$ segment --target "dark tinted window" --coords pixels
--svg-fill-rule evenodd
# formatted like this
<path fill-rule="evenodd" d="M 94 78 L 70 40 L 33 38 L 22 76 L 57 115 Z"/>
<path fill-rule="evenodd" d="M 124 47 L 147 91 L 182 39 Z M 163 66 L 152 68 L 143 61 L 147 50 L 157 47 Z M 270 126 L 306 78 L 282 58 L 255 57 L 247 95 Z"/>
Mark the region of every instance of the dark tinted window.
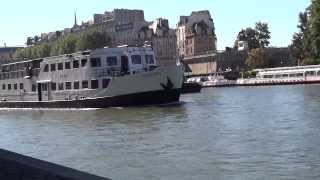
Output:
<path fill-rule="evenodd" d="M 74 89 L 79 89 L 80 88 L 79 81 L 75 81 L 74 84 Z"/>
<path fill-rule="evenodd" d="M 57 70 L 56 69 L 56 64 L 51 64 L 50 66 L 50 70 L 53 71 Z"/>
<path fill-rule="evenodd" d="M 117 57 L 115 56 L 111 56 L 113 57 L 107 57 L 107 66 L 117 66 Z"/>
<path fill-rule="evenodd" d="M 11 90 L 11 84 L 8 84 L 8 90 Z"/>
<path fill-rule="evenodd" d="M 48 90 L 47 85 L 47 83 L 43 83 L 45 84 L 42 84 L 42 89 L 43 91 L 47 91 Z"/>
<path fill-rule="evenodd" d="M 58 63 L 58 70 L 63 70 L 63 63 Z"/>
<path fill-rule="evenodd" d="M 24 89 L 24 84 L 22 83 L 20 83 L 20 89 Z"/>
<path fill-rule="evenodd" d="M 87 88 L 88 88 L 88 81 L 82 81 L 82 89 Z"/>
<path fill-rule="evenodd" d="M 71 67 L 70 62 L 65 62 L 65 69 L 71 69 Z"/>
<path fill-rule="evenodd" d="M 131 56 L 132 62 L 132 64 L 142 64 L 142 59 L 140 55 L 133 55 Z"/>
<path fill-rule="evenodd" d="M 56 83 L 52 82 L 51 85 L 51 89 L 52 91 L 56 91 Z"/>
<path fill-rule="evenodd" d="M 87 62 L 87 59 L 82 59 L 81 62 L 81 67 L 82 67 L 86 66 Z"/>
<path fill-rule="evenodd" d="M 44 68 L 44 72 L 48 72 L 49 70 L 49 65 L 47 64 L 45 64 Z"/>
<path fill-rule="evenodd" d="M 100 67 L 101 65 L 101 59 L 99 58 L 90 58 L 90 61 L 91 67 Z"/>
<path fill-rule="evenodd" d="M 98 89 L 99 87 L 99 85 L 98 80 L 91 80 L 91 89 Z"/>
<path fill-rule="evenodd" d="M 79 61 L 78 60 L 74 60 L 73 63 L 73 68 L 79 68 Z"/>
<path fill-rule="evenodd" d="M 4 83 L 2 86 L 3 91 L 4 90 L 6 89 L 6 85 Z"/>
<path fill-rule="evenodd" d="M 66 90 L 70 90 L 71 88 L 71 82 L 66 82 Z"/>

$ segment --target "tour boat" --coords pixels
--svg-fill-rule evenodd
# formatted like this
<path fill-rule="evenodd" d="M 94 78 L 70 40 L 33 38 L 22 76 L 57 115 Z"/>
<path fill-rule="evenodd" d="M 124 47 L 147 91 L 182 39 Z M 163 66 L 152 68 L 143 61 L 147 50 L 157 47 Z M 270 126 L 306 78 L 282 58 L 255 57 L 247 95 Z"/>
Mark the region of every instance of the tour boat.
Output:
<path fill-rule="evenodd" d="M 31 60 L 0 65 L 0 108 L 96 108 L 115 107 L 138 106 L 173 103 L 179 101 L 183 80 L 183 69 L 180 65 L 161 67 L 157 66 L 153 50 L 148 47 L 119 47 L 115 48 L 105 48 L 52 57 Z"/>
<path fill-rule="evenodd" d="M 238 79 L 237 84 L 237 85 L 242 86 L 253 86 L 276 85 L 281 85 L 304 84 L 320 84 L 320 65 L 312 65 L 310 66 L 300 66 L 286 67 L 274 68 L 260 69 L 256 69 L 257 74 L 255 78 L 243 79 Z"/>

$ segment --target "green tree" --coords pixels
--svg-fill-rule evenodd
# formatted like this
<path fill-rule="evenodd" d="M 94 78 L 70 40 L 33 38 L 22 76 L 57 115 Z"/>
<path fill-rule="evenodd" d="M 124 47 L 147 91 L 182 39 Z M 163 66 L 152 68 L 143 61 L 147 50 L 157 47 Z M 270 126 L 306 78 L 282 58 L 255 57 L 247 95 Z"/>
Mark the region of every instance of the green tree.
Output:
<path fill-rule="evenodd" d="M 270 58 L 265 50 L 266 49 L 260 48 L 255 48 L 257 49 L 253 49 L 250 51 L 246 60 L 246 64 L 249 68 L 250 69 L 263 68 L 267 68 L 271 66 Z"/>
<path fill-rule="evenodd" d="M 85 50 L 90 50 L 100 48 L 111 45 L 111 39 L 108 34 L 104 31 L 100 31 L 96 29 L 91 29 L 93 30 L 90 30 L 81 34 L 79 40 L 77 44 L 77 49 L 82 51 Z"/>
<path fill-rule="evenodd" d="M 320 0 L 312 0 L 312 3 L 310 9 L 310 26 L 311 48 L 311 56 L 313 60 L 314 58 L 315 63 L 319 63 L 318 62 L 320 59 Z"/>
<path fill-rule="evenodd" d="M 251 51 L 251 49 L 259 48 L 263 48 L 267 47 L 270 43 L 269 41 L 271 37 L 271 33 L 270 33 L 268 24 L 267 23 L 257 22 L 255 28 L 253 28 L 249 27 L 245 29 L 242 29 L 238 34 L 237 39 L 235 42 L 234 48 L 238 49 L 238 42 L 240 41 L 244 41 L 248 42 L 248 47 Z"/>
<path fill-rule="evenodd" d="M 259 43 L 259 47 L 262 48 L 263 48 L 267 47 L 270 43 L 270 41 L 269 41 L 271 37 L 268 25 L 267 23 L 257 22 L 255 28 L 257 36 L 257 39 Z"/>

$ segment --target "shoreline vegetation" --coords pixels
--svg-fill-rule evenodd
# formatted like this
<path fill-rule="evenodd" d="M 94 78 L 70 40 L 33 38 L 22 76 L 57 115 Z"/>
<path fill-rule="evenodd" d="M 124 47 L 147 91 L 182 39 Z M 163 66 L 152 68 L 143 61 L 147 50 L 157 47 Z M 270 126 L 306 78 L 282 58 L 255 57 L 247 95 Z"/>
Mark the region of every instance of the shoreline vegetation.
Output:
<path fill-rule="evenodd" d="M 78 51 L 82 51 L 92 49 L 102 48 L 106 46 L 111 46 L 111 39 L 107 32 L 103 30 L 99 30 L 95 28 L 81 33 L 70 33 L 65 36 L 60 35 L 62 34 L 57 33 L 57 40 L 50 42 L 37 42 L 36 37 L 31 45 L 25 48 L 21 48 L 16 51 L 14 56 L 19 60 L 34 59 L 60 55 L 73 53 Z"/>

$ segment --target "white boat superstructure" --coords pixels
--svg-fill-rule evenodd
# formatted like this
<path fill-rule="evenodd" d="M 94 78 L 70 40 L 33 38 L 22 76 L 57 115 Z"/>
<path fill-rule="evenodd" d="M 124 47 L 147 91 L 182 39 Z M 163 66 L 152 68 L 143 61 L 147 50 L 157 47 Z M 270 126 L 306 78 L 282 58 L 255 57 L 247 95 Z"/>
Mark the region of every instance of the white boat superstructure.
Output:
<path fill-rule="evenodd" d="M 116 48 L 106 48 L 53 57 L 32 60 L 1 65 L 0 80 L 0 95 L 1 99 L 0 106 L 10 106 L 55 107 L 107 107 L 116 105 L 119 106 L 154 104 L 176 101 L 179 99 L 183 78 L 183 71 L 181 66 L 161 67 L 157 67 L 153 49 L 144 47 L 120 47 Z M 153 95 L 153 99 L 149 98 Z"/>
<path fill-rule="evenodd" d="M 319 83 L 320 81 L 320 65 L 312 65 L 310 66 L 304 66 L 284 67 L 276 68 L 258 69 L 254 70 L 257 72 L 256 78 L 244 79 L 238 79 L 237 83 L 240 85 L 244 84 L 249 85 L 262 84 L 260 85 L 267 84 L 298 84 Z"/>

